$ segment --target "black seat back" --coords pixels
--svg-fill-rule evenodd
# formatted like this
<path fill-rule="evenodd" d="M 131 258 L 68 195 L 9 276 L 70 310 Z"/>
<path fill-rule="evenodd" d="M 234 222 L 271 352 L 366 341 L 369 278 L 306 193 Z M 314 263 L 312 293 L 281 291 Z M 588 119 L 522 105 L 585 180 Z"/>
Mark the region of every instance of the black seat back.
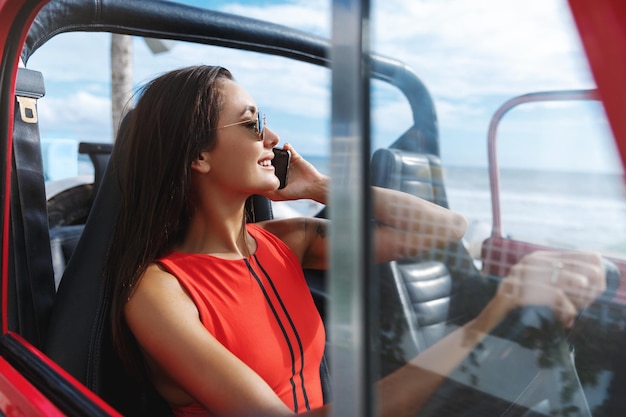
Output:
<path fill-rule="evenodd" d="M 89 153 L 94 166 L 94 183 L 81 183 L 48 197 L 47 205 L 48 211 L 48 220 L 50 239 L 50 244 L 56 289 L 65 270 L 67 264 L 72 255 L 84 228 L 90 210 L 93 205 L 93 200 L 103 176 L 110 156 L 110 151 L 111 144 L 107 144 L 110 149 L 107 153 L 99 144 L 88 144 L 96 149 L 94 153 Z M 82 142 L 79 146 L 79 153 L 83 153 L 84 147 Z"/>
<path fill-rule="evenodd" d="M 444 248 L 431 250 L 412 258 L 390 262 L 378 266 L 381 309 L 385 313 L 381 319 L 381 347 L 386 356 L 382 358 L 381 371 L 383 375 L 391 372 L 407 360 L 436 342 L 452 329 L 451 325 L 458 325 L 468 320 L 481 305 L 487 295 L 474 281 L 483 279 L 478 270 L 474 267 L 472 259 L 461 242 L 456 242 Z M 394 148 L 386 148 L 375 151 L 371 164 L 373 185 L 403 191 L 443 206 L 448 207 L 440 159 L 436 155 Z"/>
<path fill-rule="evenodd" d="M 109 164 L 80 239 L 66 268 L 58 289 L 55 303 L 50 320 L 49 332 L 45 348 L 45 353 L 67 371 L 122 413 L 137 416 L 143 404 L 137 403 L 142 395 L 135 386 L 127 386 L 130 380 L 125 376 L 122 366 L 114 352 L 109 323 L 109 314 L 111 302 L 111 283 L 104 280 L 102 272 L 107 251 L 111 241 L 117 214 L 120 207 L 120 189 L 113 164 Z"/>
<path fill-rule="evenodd" d="M 387 353 L 387 357 L 383 358 L 381 368 L 382 374 L 387 374 L 402 364 L 409 358 L 424 350 L 443 336 L 448 315 L 451 290 L 451 277 L 445 265 L 439 262 L 425 262 L 413 259 L 406 259 L 382 264 L 377 267 L 380 280 L 380 293 L 381 311 L 386 312 L 381 319 L 382 351 Z M 374 153 L 371 164 L 373 185 L 402 191 L 446 206 L 445 194 L 442 186 L 439 159 L 433 155 L 427 155 L 395 149 L 383 148 Z"/>
<path fill-rule="evenodd" d="M 373 154 L 371 164 L 373 185 L 398 190 L 430 201 L 447 208 L 448 204 L 443 181 L 443 176 L 440 158 L 432 154 L 420 153 L 394 148 L 380 148 Z"/>

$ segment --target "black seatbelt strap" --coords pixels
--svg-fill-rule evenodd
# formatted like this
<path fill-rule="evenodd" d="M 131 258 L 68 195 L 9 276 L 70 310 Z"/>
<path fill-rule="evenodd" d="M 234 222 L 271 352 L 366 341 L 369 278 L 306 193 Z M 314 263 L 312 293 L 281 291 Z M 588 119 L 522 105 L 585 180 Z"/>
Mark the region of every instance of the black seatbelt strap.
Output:
<path fill-rule="evenodd" d="M 17 77 L 13 140 L 13 170 L 11 195 L 12 271 L 9 288 L 9 328 L 16 331 L 34 345 L 40 347 L 44 340 L 47 322 L 54 298 L 54 283 L 47 215 L 45 185 L 38 124 L 37 99 L 43 96 L 45 92 L 42 73 L 24 68 L 19 68 Z"/>

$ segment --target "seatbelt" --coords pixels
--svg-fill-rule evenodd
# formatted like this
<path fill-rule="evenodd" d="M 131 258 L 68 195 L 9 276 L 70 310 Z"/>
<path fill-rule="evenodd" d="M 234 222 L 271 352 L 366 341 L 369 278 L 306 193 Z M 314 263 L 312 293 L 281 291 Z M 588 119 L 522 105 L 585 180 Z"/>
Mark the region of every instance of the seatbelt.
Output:
<path fill-rule="evenodd" d="M 39 347 L 43 345 L 47 323 L 54 297 L 54 281 L 47 216 L 45 186 L 38 123 L 37 102 L 45 93 L 42 73 L 24 68 L 19 68 L 17 77 L 14 119 L 13 144 L 13 170 L 11 192 L 11 226 L 12 259 L 9 284 L 9 329 L 17 332 L 35 346 Z"/>

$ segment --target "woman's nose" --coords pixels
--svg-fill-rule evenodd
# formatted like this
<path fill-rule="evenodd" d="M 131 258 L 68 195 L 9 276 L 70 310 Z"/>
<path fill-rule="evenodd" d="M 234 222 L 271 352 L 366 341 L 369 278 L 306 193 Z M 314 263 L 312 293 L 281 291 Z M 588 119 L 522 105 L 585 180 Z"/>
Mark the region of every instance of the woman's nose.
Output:
<path fill-rule="evenodd" d="M 279 136 L 269 128 L 265 127 L 265 140 L 264 138 L 265 143 L 264 143 L 266 147 L 271 148 L 275 147 L 279 142 L 280 140 Z"/>

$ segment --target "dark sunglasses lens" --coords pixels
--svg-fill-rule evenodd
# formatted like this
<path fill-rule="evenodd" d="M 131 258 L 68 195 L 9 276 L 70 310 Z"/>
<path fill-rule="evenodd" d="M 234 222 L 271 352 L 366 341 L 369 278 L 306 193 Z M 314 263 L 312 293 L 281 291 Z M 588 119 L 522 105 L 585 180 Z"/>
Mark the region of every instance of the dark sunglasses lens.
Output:
<path fill-rule="evenodd" d="M 259 134 L 260 138 L 264 138 L 264 121 L 265 117 L 263 113 L 259 112 L 258 113 L 258 120 Z"/>

